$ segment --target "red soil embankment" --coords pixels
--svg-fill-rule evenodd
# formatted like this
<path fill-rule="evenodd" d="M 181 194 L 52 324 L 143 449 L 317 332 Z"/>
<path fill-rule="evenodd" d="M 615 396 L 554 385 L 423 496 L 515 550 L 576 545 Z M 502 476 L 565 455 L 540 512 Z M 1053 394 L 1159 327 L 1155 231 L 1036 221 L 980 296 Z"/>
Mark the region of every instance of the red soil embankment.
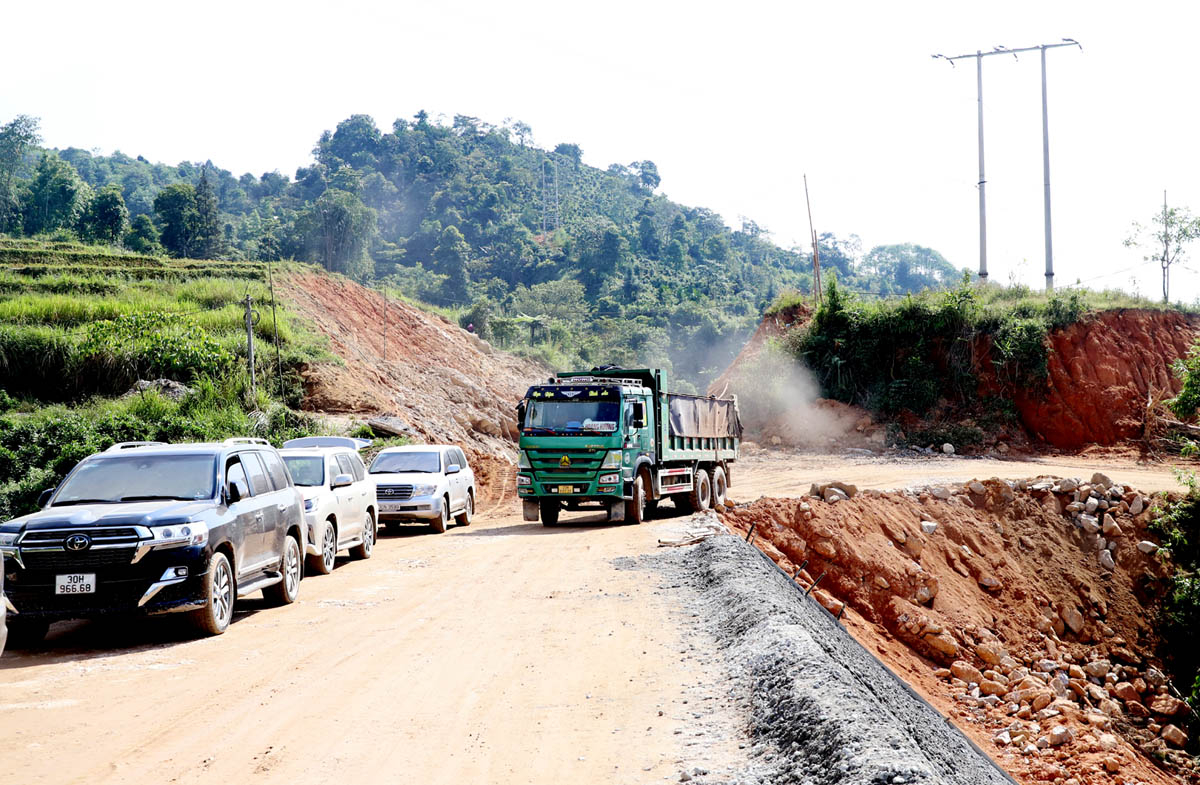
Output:
<path fill-rule="evenodd" d="M 1075 449 L 1091 444 L 1109 445 L 1142 438 L 1148 400 L 1156 393 L 1177 394 L 1181 386 L 1172 369 L 1173 362 L 1185 356 L 1195 341 L 1200 319 L 1175 312 L 1126 309 L 1099 313 L 1050 335 L 1049 376 L 1045 389 L 1017 389 L 1013 396 L 1023 425 L 1031 436 L 1061 448 Z M 987 387 L 990 365 L 985 358 L 979 371 Z"/>

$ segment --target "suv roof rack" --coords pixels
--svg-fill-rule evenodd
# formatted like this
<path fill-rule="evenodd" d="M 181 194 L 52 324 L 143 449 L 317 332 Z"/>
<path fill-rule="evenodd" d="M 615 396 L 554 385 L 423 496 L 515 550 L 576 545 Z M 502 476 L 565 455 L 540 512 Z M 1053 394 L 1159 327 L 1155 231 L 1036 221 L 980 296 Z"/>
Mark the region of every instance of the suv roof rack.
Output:
<path fill-rule="evenodd" d="M 105 450 L 105 452 L 119 452 L 125 450 L 151 446 L 162 446 L 167 444 L 166 442 L 156 441 L 129 441 L 125 442 L 119 442 L 112 445 Z"/>
<path fill-rule="evenodd" d="M 253 437 L 232 437 L 224 440 L 224 444 L 230 445 L 237 444 L 247 444 L 271 446 L 269 441 L 263 438 Z"/>
<path fill-rule="evenodd" d="M 283 442 L 283 448 L 347 448 L 357 450 L 370 446 L 373 442 L 369 439 L 339 436 L 313 436 L 293 439 Z"/>

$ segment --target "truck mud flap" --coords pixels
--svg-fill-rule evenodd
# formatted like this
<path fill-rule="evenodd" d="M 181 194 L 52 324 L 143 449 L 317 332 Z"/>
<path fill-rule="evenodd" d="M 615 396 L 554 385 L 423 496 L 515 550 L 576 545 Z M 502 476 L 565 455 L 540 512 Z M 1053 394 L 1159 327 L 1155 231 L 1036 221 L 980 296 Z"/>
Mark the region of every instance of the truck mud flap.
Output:
<path fill-rule="evenodd" d="M 535 522 L 539 520 L 539 514 L 540 510 L 538 501 L 525 499 L 522 504 L 523 520 L 528 521 Z"/>
<path fill-rule="evenodd" d="M 608 509 L 608 515 L 607 520 L 611 522 L 623 522 L 625 519 L 625 504 L 620 501 L 611 504 Z"/>

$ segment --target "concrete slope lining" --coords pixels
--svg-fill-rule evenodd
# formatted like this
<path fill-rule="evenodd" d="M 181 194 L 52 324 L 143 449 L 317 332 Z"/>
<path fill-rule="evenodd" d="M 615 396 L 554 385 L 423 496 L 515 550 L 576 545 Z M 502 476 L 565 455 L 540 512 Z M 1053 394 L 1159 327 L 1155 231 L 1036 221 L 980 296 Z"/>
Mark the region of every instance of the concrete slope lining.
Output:
<path fill-rule="evenodd" d="M 808 598 L 758 550 L 733 536 L 717 536 L 695 546 L 649 557 L 696 591 L 691 597 L 724 652 L 731 670 L 750 690 L 751 728 L 757 747 L 764 741 L 774 750 L 762 753 L 772 774 L 764 781 L 805 785 L 881 785 L 885 783 L 927 783 L 931 785 L 999 785 L 1015 782 L 981 751 L 847 633 L 824 609 Z"/>

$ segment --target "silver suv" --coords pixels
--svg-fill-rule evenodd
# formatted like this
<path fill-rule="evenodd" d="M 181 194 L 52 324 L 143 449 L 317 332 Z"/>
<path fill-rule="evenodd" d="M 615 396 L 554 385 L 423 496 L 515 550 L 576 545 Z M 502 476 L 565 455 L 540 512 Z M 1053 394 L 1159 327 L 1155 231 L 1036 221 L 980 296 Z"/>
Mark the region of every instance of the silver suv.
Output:
<path fill-rule="evenodd" d="M 366 477 L 365 467 L 357 451 L 361 446 L 369 446 L 370 442 L 346 437 L 306 437 L 285 442 L 280 453 L 303 497 L 308 544 L 306 550 L 309 568 L 319 574 L 328 574 L 333 570 L 337 552 L 348 548 L 352 557 L 358 559 L 370 559 L 376 539 L 376 516 L 377 506 L 375 485 Z"/>
<path fill-rule="evenodd" d="M 223 634 L 231 621 L 236 600 L 259 590 L 274 604 L 289 604 L 297 599 L 306 537 L 301 498 L 278 452 L 263 439 L 230 439 L 223 443 L 182 444 L 124 443 L 82 460 L 57 487 L 42 491 L 40 511 L 0 524 L 0 551 L 7 580 L 3 588 L 11 644 L 36 643 L 54 620 L 93 617 L 116 613 L 187 612 L 205 634 Z"/>

